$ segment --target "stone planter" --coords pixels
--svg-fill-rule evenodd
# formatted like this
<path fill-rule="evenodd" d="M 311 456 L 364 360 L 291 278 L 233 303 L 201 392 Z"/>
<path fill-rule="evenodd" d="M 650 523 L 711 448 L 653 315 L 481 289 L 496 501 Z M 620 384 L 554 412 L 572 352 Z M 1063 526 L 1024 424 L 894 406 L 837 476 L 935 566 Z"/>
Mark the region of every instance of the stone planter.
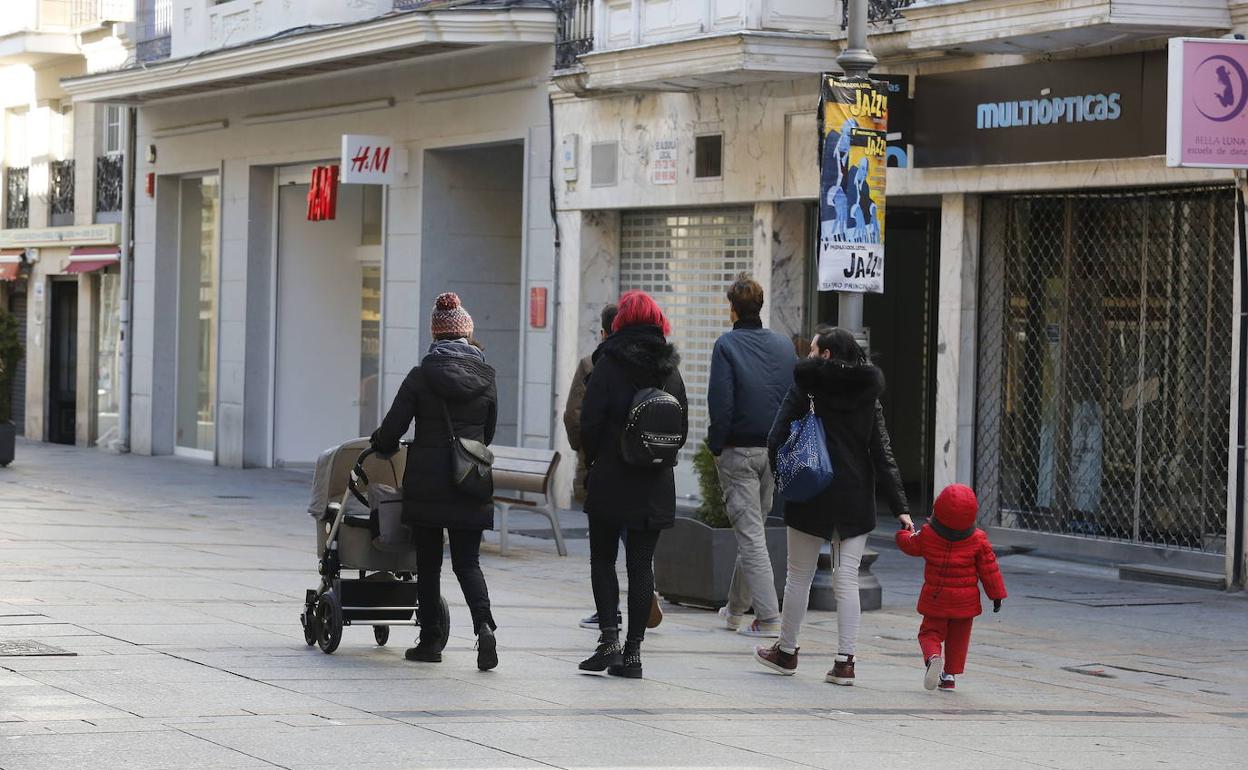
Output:
<path fill-rule="evenodd" d="M 675 603 L 716 609 L 725 605 L 735 564 L 737 547 L 735 535 L 731 528 L 715 529 L 695 519 L 677 516 L 674 527 L 661 533 L 655 555 L 655 571 L 656 589 L 667 600 Z M 767 530 L 767 543 L 779 596 L 783 596 L 787 555 L 786 531 L 781 519 L 769 518 Z"/>
<path fill-rule="evenodd" d="M 6 421 L 7 422 L 0 422 L 0 467 L 4 467 L 9 465 L 15 457 L 15 449 L 16 427 L 14 423 Z"/>
<path fill-rule="evenodd" d="M 837 607 L 833 584 L 832 562 L 830 553 L 824 552 L 820 554 L 818 567 L 812 586 L 809 605 L 810 609 L 834 611 Z M 878 579 L 871 571 L 871 565 L 879 558 L 879 552 L 870 549 L 866 549 L 860 562 L 859 575 L 859 596 L 862 611 L 879 610 L 882 606 L 882 586 Z"/>
<path fill-rule="evenodd" d="M 733 530 L 712 528 L 695 519 L 677 516 L 674 527 L 661 533 L 655 556 L 655 589 L 668 601 L 679 604 L 716 609 L 726 604 L 736 557 L 736 539 Z M 782 518 L 770 517 L 767 528 L 767 542 L 779 599 L 783 602 L 787 565 L 787 537 Z M 836 604 L 833 588 L 830 554 L 820 554 L 819 566 L 812 585 L 809 608 L 819 610 L 835 610 Z M 882 604 L 882 586 L 870 568 L 879 555 L 876 551 L 866 550 L 860 568 L 860 598 L 862 611 L 879 610 Z"/>

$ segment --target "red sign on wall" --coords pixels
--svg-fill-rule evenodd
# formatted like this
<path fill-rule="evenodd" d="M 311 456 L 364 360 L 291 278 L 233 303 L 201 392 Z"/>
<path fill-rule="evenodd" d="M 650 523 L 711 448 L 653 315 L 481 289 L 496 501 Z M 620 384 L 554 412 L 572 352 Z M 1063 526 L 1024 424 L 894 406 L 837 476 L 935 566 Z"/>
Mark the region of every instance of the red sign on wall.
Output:
<path fill-rule="evenodd" d="M 308 196 L 307 221 L 319 221 L 334 220 L 336 216 L 336 203 L 338 183 L 338 165 L 318 166 L 313 169 Z"/>
<path fill-rule="evenodd" d="M 530 327 L 537 329 L 546 328 L 547 289 L 543 287 L 540 288 L 531 288 L 530 293 Z"/>

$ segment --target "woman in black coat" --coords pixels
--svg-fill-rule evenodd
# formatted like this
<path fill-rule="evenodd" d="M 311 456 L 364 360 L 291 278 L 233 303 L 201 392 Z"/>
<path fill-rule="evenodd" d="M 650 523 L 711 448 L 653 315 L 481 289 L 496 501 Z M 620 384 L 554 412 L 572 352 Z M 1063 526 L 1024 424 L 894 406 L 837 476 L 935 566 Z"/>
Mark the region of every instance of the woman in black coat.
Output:
<path fill-rule="evenodd" d="M 640 653 L 654 591 L 653 558 L 661 530 L 673 526 L 675 514 L 675 477 L 671 467 L 641 467 L 624 462 L 619 445 L 635 394 L 644 387 L 657 387 L 676 397 L 685 415 L 681 436 L 687 435 L 687 401 L 676 349 L 665 340 L 671 328 L 656 302 L 643 292 L 628 292 L 620 300 L 612 334 L 603 341 L 593 356 L 594 364 L 582 405 L 580 437 L 589 465 L 585 511 L 590 522 L 591 578 L 601 634 L 596 653 L 579 665 L 581 669 L 640 679 L 642 672 Z M 625 646 L 621 649 L 617 621 L 619 590 L 616 563 L 621 535 L 624 541 L 628 579 L 628 626 Z"/>
<path fill-rule="evenodd" d="M 809 594 L 821 547 L 829 540 L 834 544 L 834 590 L 837 601 L 839 647 L 835 665 L 825 678 L 832 683 L 852 686 L 854 679 L 854 656 L 860 622 L 859 565 L 869 534 L 875 527 L 877 479 L 894 514 L 907 529 L 912 526 L 901 477 L 894 458 L 879 399 L 884 390 L 883 373 L 870 363 L 850 331 L 834 328 L 813 338 L 808 358 L 796 363 L 795 383 L 782 404 L 769 435 L 768 444 L 773 470 L 778 449 L 789 438 L 791 422 L 805 416 L 812 407 L 823 425 L 834 476 L 830 486 L 810 501 L 785 503 L 785 520 L 788 530 L 788 566 L 780 638 L 771 648 L 757 647 L 754 655 L 760 663 L 781 673 L 793 674 L 797 663 L 797 638 L 809 600 Z"/>
<path fill-rule="evenodd" d="M 451 437 L 474 439 L 488 445 L 493 439 L 497 417 L 496 374 L 472 339 L 473 322 L 453 292 L 438 296 L 430 325 L 434 341 L 421 363 L 406 376 L 387 415 L 372 436 L 372 446 L 383 455 L 397 451 L 401 439 L 415 421 L 414 439 L 409 447 L 403 482 L 403 520 L 413 528 L 417 560 L 417 579 L 421 628 L 418 645 L 405 653 L 408 660 L 440 663 L 444 632 L 439 615 L 441 569 L 443 557 L 443 529 L 448 532 L 453 570 L 462 588 L 478 639 L 478 667 L 485 671 L 497 666 L 496 641 L 487 587 L 479 562 L 482 531 L 493 528 L 493 505 L 490 499 L 481 500 L 462 493 L 452 482 Z"/>

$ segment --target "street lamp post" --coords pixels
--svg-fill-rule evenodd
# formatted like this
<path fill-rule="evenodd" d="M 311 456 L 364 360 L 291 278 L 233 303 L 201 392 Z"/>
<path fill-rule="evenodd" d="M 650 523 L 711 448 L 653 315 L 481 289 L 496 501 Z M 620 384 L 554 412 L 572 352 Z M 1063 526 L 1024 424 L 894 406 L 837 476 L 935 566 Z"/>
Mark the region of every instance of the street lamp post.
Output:
<path fill-rule="evenodd" d="M 845 49 L 837 56 L 837 62 L 846 76 L 867 76 L 879 60 L 869 51 L 867 30 L 868 20 L 867 0 L 843 0 L 847 7 L 847 41 Z M 838 326 L 856 334 L 863 330 L 863 295 L 858 292 L 839 292 L 838 301 Z"/>

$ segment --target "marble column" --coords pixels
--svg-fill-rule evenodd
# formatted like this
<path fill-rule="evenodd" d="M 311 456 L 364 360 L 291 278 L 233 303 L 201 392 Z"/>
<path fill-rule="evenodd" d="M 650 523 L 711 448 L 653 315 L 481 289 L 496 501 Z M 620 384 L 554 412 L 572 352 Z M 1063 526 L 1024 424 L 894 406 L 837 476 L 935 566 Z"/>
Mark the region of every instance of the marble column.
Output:
<path fill-rule="evenodd" d="M 771 308 L 769 327 L 788 337 L 806 334 L 807 274 L 808 261 L 812 258 L 809 252 L 807 226 L 807 208 L 805 203 L 789 201 L 776 204 L 772 227 L 771 252 L 771 284 L 767 295 Z"/>
<path fill-rule="evenodd" d="M 570 507 L 573 478 L 576 466 L 575 453 L 571 450 L 562 420 L 572 379 L 580 359 L 594 350 L 599 341 L 600 317 L 602 307 L 618 298 L 619 272 L 620 215 L 614 211 L 565 211 L 558 214 L 560 234 L 559 273 L 557 288 L 558 333 L 556 343 L 556 404 L 554 448 L 563 456 L 555 482 L 556 502 L 561 507 Z"/>
<path fill-rule="evenodd" d="M 937 343 L 936 408 L 934 442 L 934 489 L 938 491 L 951 482 L 970 483 L 973 476 L 974 450 L 974 422 L 977 327 L 977 283 L 979 251 L 980 201 L 976 195 L 949 194 L 942 197 Z"/>

